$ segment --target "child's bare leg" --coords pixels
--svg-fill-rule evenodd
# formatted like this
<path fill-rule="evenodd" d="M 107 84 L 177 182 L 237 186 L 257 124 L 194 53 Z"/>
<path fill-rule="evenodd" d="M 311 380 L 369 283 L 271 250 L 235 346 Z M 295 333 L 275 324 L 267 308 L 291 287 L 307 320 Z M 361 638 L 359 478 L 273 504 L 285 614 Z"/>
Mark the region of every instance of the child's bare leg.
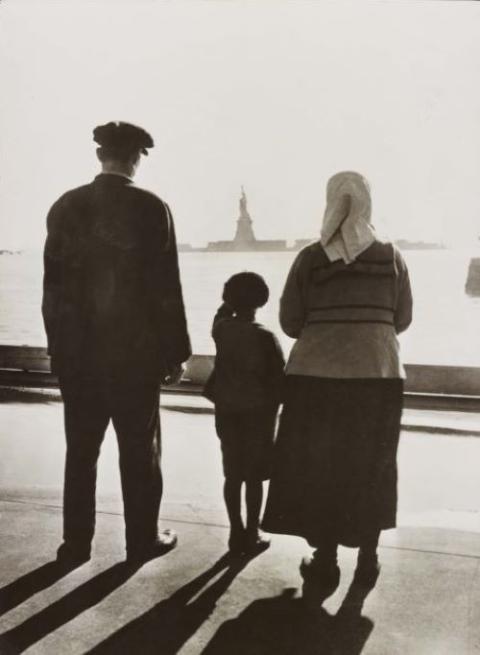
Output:
<path fill-rule="evenodd" d="M 229 548 L 233 551 L 239 551 L 243 549 L 244 527 L 241 514 L 241 491 L 242 481 L 235 478 L 226 478 L 224 485 L 224 497 L 231 528 L 229 542 Z"/>
<path fill-rule="evenodd" d="M 264 536 L 259 534 L 259 527 L 260 515 L 263 498 L 263 484 L 262 480 L 255 479 L 253 480 L 247 480 L 246 485 L 247 528 L 247 547 L 249 551 L 253 552 L 265 549 L 270 545 L 270 540 Z"/>
<path fill-rule="evenodd" d="M 247 480 L 246 485 L 246 492 L 247 524 L 247 532 L 250 534 L 258 534 L 259 521 L 263 498 L 263 484 L 261 480 Z"/>

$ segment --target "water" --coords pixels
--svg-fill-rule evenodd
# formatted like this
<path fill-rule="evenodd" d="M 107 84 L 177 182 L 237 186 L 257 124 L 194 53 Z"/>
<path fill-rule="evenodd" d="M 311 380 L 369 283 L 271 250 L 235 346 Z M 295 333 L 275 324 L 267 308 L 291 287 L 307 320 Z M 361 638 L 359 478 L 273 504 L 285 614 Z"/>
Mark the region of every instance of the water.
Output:
<path fill-rule="evenodd" d="M 465 365 L 480 366 L 480 299 L 472 299 L 465 295 L 464 288 L 471 252 L 447 251 L 406 251 L 404 255 L 410 270 L 414 297 L 414 321 L 408 332 L 401 337 L 403 358 L 406 363 Z M 278 300 L 290 265 L 296 253 L 289 252 L 267 253 L 180 253 L 180 265 L 189 325 L 194 353 L 200 354 L 213 353 L 213 343 L 210 336 L 211 321 L 219 303 L 224 282 L 231 274 L 244 270 L 253 270 L 263 275 L 271 288 L 271 298 L 267 306 L 259 311 L 258 319 L 277 333 L 287 354 L 292 341 L 281 333 L 278 323 Z M 0 344 L 45 346 L 45 339 L 40 311 L 42 287 L 42 257 L 40 252 L 26 252 L 21 255 L 0 255 Z"/>

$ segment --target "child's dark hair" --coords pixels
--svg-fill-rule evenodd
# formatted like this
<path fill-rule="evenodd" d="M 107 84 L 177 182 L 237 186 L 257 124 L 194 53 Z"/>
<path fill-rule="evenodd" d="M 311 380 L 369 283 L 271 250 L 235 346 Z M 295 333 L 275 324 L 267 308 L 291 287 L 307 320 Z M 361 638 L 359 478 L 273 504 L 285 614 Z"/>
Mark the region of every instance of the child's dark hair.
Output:
<path fill-rule="evenodd" d="M 243 272 L 233 275 L 225 284 L 223 294 L 223 299 L 233 310 L 238 311 L 255 309 L 265 305 L 269 297 L 269 289 L 264 279 L 259 275 L 253 272 Z"/>

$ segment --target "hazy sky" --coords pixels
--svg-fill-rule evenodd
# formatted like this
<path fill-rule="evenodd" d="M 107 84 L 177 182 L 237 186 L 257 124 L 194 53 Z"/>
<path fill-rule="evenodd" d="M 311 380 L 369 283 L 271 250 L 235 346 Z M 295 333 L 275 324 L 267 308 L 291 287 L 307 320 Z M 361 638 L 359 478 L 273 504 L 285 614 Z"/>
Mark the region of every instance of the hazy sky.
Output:
<path fill-rule="evenodd" d="M 154 190 L 172 205 L 179 239 L 197 244 L 233 236 L 241 183 L 245 187 L 258 238 L 311 238 L 319 232 L 327 178 L 337 170 L 356 169 L 368 177 L 372 186 L 375 222 L 392 237 L 452 240 L 470 238 L 480 233 L 480 3 L 447 1 L 257 1 L 77 1 L 0 0 L 0 62 L 1 80 L 0 121 L 0 249 L 43 245 L 47 207 L 65 190 L 89 181 L 98 170 L 91 133 L 94 125 L 116 119 L 139 123 L 152 133 L 157 146 L 143 162 L 136 182 Z"/>

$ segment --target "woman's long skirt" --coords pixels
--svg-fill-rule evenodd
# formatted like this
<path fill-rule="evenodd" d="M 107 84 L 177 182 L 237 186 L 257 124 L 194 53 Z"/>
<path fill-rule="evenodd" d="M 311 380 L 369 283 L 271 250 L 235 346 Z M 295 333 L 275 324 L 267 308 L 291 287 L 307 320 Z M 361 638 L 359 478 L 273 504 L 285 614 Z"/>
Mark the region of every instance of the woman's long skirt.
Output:
<path fill-rule="evenodd" d="M 396 458 L 399 439 L 403 392 L 403 379 L 333 379 L 287 375 L 286 399 L 281 417 L 274 455 L 273 470 L 263 524 L 266 532 L 303 536 L 314 548 L 327 540 L 352 547 L 359 546 L 373 534 L 381 530 L 396 527 L 397 473 Z"/>

